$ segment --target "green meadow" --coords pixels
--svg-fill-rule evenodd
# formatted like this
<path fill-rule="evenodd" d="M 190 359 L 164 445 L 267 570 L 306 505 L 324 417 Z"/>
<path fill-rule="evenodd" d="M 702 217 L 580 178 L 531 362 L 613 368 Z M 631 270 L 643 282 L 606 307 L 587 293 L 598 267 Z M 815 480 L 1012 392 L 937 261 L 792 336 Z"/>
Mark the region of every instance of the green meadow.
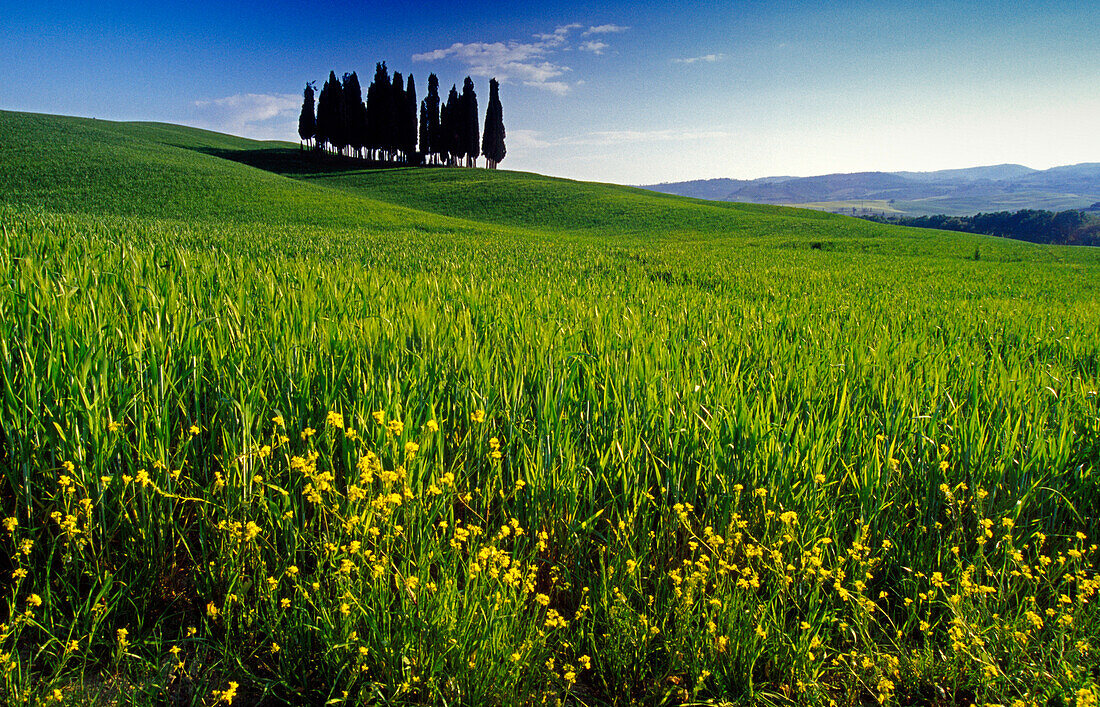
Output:
<path fill-rule="evenodd" d="M 1100 252 L 891 226 L 808 210 L 702 201 L 518 172 L 447 168 L 364 170 L 281 143 L 262 143 L 183 127 L 0 112 L 0 647 L 0 696 L 10 705 L 491 705 L 550 704 L 1095 705 L 1100 697 L 1100 396 Z"/>

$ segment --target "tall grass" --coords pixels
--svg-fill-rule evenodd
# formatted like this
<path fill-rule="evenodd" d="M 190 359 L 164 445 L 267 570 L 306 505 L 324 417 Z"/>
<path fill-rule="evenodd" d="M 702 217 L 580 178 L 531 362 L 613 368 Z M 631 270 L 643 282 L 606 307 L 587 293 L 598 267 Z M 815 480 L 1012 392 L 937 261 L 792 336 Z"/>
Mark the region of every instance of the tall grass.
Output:
<path fill-rule="evenodd" d="M 1097 696 L 1096 612 L 1100 431 L 1097 259 L 1012 244 L 976 263 L 953 255 L 828 252 L 785 243 L 745 248 L 742 241 L 532 234 L 507 223 L 478 230 L 359 230 L 55 216 L 8 209 L 0 212 L 0 454 L 5 550 L 0 575 L 8 614 L 0 633 L 0 689 L 11 704 L 120 699 L 141 703 L 473 704 L 733 701 L 875 703 L 1088 702 Z"/>

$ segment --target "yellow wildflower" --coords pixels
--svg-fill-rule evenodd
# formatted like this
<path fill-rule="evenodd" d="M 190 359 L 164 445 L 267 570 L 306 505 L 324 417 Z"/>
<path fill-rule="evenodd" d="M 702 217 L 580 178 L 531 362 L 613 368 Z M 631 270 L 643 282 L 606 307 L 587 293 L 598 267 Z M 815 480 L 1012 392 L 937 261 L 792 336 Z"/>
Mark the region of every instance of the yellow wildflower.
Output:
<path fill-rule="evenodd" d="M 223 691 L 215 690 L 212 692 L 215 699 L 215 705 L 224 702 L 227 704 L 232 704 L 232 701 L 235 699 L 239 685 L 238 682 L 230 681 L 227 689 Z"/>

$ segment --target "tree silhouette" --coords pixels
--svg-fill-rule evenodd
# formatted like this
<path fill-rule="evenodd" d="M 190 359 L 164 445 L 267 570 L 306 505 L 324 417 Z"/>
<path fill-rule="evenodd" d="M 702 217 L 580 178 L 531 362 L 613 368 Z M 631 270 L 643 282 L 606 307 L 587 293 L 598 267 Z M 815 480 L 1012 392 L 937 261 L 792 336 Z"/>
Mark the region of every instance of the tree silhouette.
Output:
<path fill-rule="evenodd" d="M 409 75 L 406 82 L 400 72 L 390 74 L 385 62 L 378 62 L 364 102 L 363 88 L 356 72 L 345 73 L 340 81 L 332 70 L 319 92 L 313 82 L 306 83 L 299 123 L 300 148 L 308 145 L 343 155 L 389 162 L 476 167 L 478 156 L 485 156 L 489 168 L 496 169 L 506 154 L 502 106 L 499 97 L 499 83 L 495 78 L 490 81 L 490 94 L 485 117 L 484 131 L 480 136 L 477 97 L 473 80 L 467 75 L 461 91 L 453 84 L 444 103 L 439 96 L 439 80 L 434 73 L 429 75 L 427 95 L 418 105 L 414 77 Z"/>
<path fill-rule="evenodd" d="M 433 146 L 441 164 L 448 165 L 449 159 L 450 109 L 446 102 L 441 102 L 440 113 L 439 129 L 437 133 L 433 138 Z"/>
<path fill-rule="evenodd" d="M 393 155 L 394 161 L 400 161 L 402 148 L 401 130 L 402 116 L 405 109 L 405 91 L 402 73 L 394 71 L 391 86 L 392 96 L 390 106 L 390 116 L 388 140 L 388 146 Z"/>
<path fill-rule="evenodd" d="M 456 86 L 452 84 L 444 110 L 441 114 L 441 132 L 444 137 L 443 141 L 444 149 L 447 155 L 447 164 L 454 167 L 464 154 L 463 139 L 463 119 L 464 115 Z"/>
<path fill-rule="evenodd" d="M 339 123 L 342 110 L 342 91 L 341 86 L 334 73 L 330 71 L 330 76 L 322 88 L 318 98 L 316 132 L 317 144 L 321 146 L 327 145 L 334 150 L 340 140 L 338 133 L 341 129 Z"/>
<path fill-rule="evenodd" d="M 485 119 L 484 132 L 482 140 L 482 153 L 485 157 L 489 168 L 496 169 L 497 165 L 503 160 L 506 154 L 505 139 L 505 128 L 503 122 L 503 114 L 502 105 L 499 98 L 499 84 L 494 77 L 490 82 L 490 95 Z"/>
<path fill-rule="evenodd" d="M 416 163 L 415 155 L 417 146 L 417 104 L 415 82 L 411 73 L 407 80 L 407 86 L 405 92 L 405 102 L 401 111 L 400 131 L 402 147 L 406 154 L 408 163 L 412 164 Z"/>
<path fill-rule="evenodd" d="M 345 122 L 347 142 L 357 157 L 361 157 L 366 138 L 366 108 L 363 102 L 361 87 L 356 73 L 344 74 L 343 85 L 343 93 L 345 113 Z"/>
<path fill-rule="evenodd" d="M 472 80 L 468 75 L 465 79 L 461 99 L 462 124 L 460 157 L 465 155 L 467 167 L 476 167 L 476 162 L 479 152 L 479 139 L 477 98 Z"/>
<path fill-rule="evenodd" d="M 428 122 L 427 98 L 421 101 L 418 127 L 420 152 L 422 164 L 430 163 L 431 155 L 430 151 L 431 147 L 431 139 Z"/>
<path fill-rule="evenodd" d="M 426 132 L 422 132 L 421 139 L 421 150 L 427 154 L 433 162 L 438 163 L 438 155 L 441 151 L 442 138 L 440 132 L 440 99 L 438 91 L 439 87 L 438 79 L 433 72 L 428 79 L 428 93 L 422 105 L 422 121 L 426 123 Z M 426 116 L 423 115 L 426 108 Z"/>
<path fill-rule="evenodd" d="M 298 131 L 301 141 L 308 145 L 314 137 L 316 133 L 315 101 L 314 97 L 315 93 L 312 82 L 307 82 L 303 94 L 303 103 L 298 124 Z"/>
<path fill-rule="evenodd" d="M 368 89 L 367 107 L 367 146 L 373 152 L 376 159 L 383 159 L 382 153 L 389 150 L 388 139 L 390 128 L 392 95 L 389 74 L 384 61 L 377 64 L 374 79 Z"/>
<path fill-rule="evenodd" d="M 333 72 L 330 79 L 333 83 L 332 94 L 332 129 L 330 138 L 337 153 L 342 154 L 348 143 L 347 114 L 342 85 L 340 81 L 336 79 Z"/>

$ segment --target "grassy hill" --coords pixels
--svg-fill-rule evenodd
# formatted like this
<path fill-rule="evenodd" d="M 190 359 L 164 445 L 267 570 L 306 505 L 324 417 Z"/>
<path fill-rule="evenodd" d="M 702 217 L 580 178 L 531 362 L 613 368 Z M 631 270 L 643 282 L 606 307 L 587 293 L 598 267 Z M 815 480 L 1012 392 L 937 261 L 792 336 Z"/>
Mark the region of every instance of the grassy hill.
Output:
<path fill-rule="evenodd" d="M 289 143 L 266 143 L 182 126 L 153 123 L 125 123 L 0 111 L 0 204 L 29 205 L 57 212 L 153 217 L 194 222 L 237 222 L 393 231 L 469 232 L 488 226 L 518 228 L 533 236 L 599 236 L 612 239 L 636 239 L 652 244 L 695 241 L 712 248 L 728 240 L 741 247 L 768 246 L 944 255 L 969 256 L 979 246 L 992 258 L 1046 257 L 1037 252 L 986 239 L 912 229 L 898 229 L 809 210 L 681 198 L 629 187 L 581 182 L 501 170 L 413 169 L 363 170 L 355 161 L 305 154 Z"/>
<path fill-rule="evenodd" d="M 517 172 L 456 169 L 363 170 L 359 164 L 179 126 L 0 113 L 0 608 L 0 702 L 7 704 L 267 705 L 390 704 L 791 704 L 1085 704 L 1098 689 L 1100 495 L 1100 255 L 1094 249 L 1046 247 L 981 236 L 899 228 L 800 209 L 700 201 Z"/>
<path fill-rule="evenodd" d="M 152 123 L 124 123 L 0 111 L 0 200 L 11 205 L 29 205 L 55 212 L 139 216 L 181 220 L 289 223 L 349 227 L 435 227 L 440 219 L 424 219 L 422 214 L 319 187 L 212 155 L 284 148 L 286 143 L 269 144 L 187 127 Z"/>

